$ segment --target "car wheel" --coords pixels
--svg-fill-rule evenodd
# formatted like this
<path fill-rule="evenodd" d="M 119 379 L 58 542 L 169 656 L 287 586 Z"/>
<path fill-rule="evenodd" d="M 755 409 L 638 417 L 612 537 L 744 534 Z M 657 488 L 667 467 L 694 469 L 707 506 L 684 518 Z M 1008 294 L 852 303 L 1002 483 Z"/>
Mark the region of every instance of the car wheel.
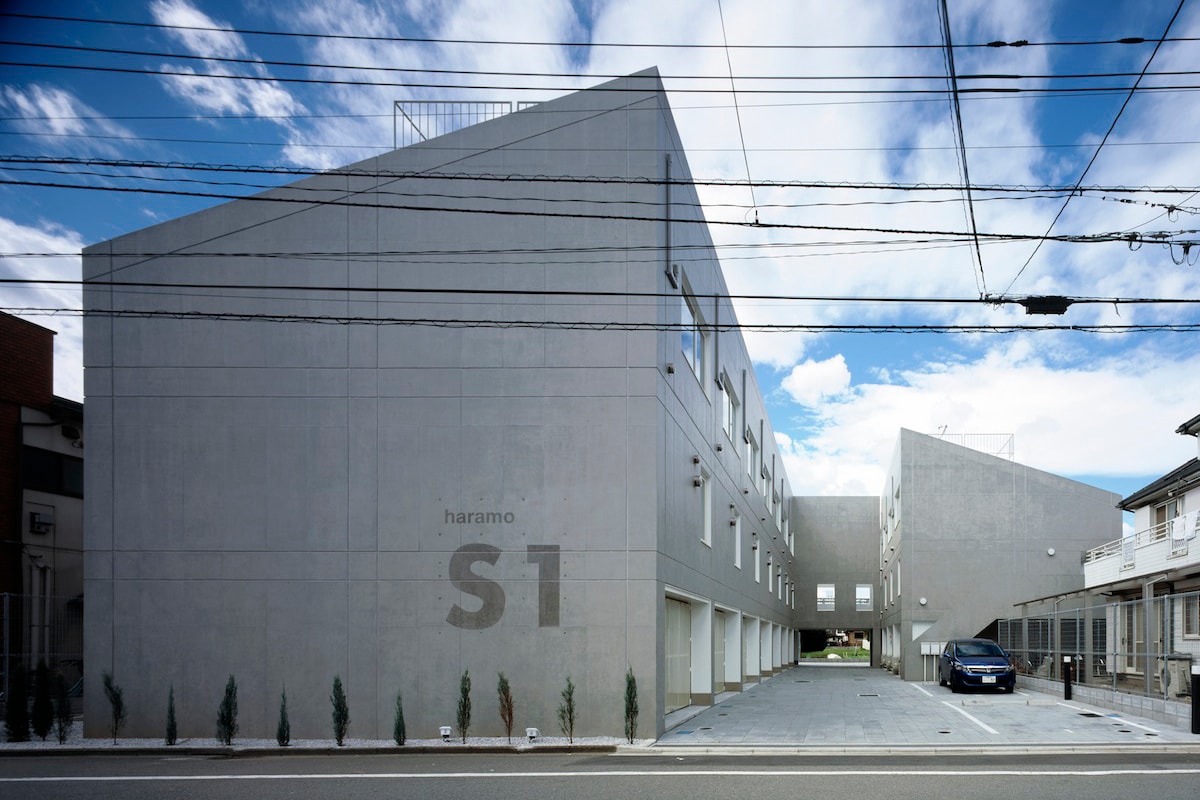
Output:
<path fill-rule="evenodd" d="M 941 670 L 939 668 L 938 674 L 939 682 L 939 686 L 946 687 L 947 683 L 946 679 L 944 678 Z"/>
<path fill-rule="evenodd" d="M 953 693 L 958 693 L 960 690 L 960 686 L 958 682 L 955 678 L 953 674 L 949 678 L 949 687 Z"/>
<path fill-rule="evenodd" d="M 1004 692 L 1007 693 L 1013 693 L 1015 689 L 1015 686 L 1011 685 L 1009 686 L 1004 687 Z"/>

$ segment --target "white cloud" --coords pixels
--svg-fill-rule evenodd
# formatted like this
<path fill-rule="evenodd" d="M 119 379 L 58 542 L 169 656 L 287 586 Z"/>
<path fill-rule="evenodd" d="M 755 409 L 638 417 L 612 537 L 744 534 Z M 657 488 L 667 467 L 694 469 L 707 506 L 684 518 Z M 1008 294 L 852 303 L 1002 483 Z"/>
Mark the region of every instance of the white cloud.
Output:
<path fill-rule="evenodd" d="M 796 494 L 851 493 L 877 494 L 900 427 L 925 433 L 976 434 L 1014 434 L 1016 461 L 1057 474 L 1111 476 L 1163 474 L 1195 454 L 1195 442 L 1172 433 L 1177 425 L 1197 413 L 1196 375 L 1200 375 L 1200 353 L 1178 358 L 1157 358 L 1150 349 L 1069 366 L 1051 364 L 1027 338 L 992 347 L 980 358 L 949 363 L 929 363 L 890 375 L 891 383 L 865 383 L 822 404 L 817 412 L 819 431 L 784 452 L 787 472 Z"/>
<path fill-rule="evenodd" d="M 0 277 L 17 277 L 25 279 L 78 279 L 81 273 L 80 252 L 84 244 L 79 234 L 51 223 L 32 228 L 0 216 L 0 240 L 8 252 L 51 253 L 71 253 L 67 258 L 43 258 L 8 256 L 0 260 Z M 82 318 L 73 314 L 54 316 L 13 312 L 18 316 L 57 332 L 54 344 L 54 389 L 56 394 L 75 400 L 83 400 Z M 49 288 L 42 286 L 0 285 L 0 306 L 7 308 L 55 308 L 78 309 L 82 307 L 79 288 Z"/>
<path fill-rule="evenodd" d="M 282 117 L 304 111 L 304 105 L 280 84 L 269 81 L 206 77 L 172 76 L 163 76 L 164 86 L 179 98 L 205 112 L 224 114 L 252 114 L 262 117 Z M 248 48 L 240 35 L 230 30 L 231 26 L 216 21 L 184 0 L 157 0 L 149 7 L 157 24 L 181 27 L 167 30 L 167 35 L 176 40 L 194 55 L 222 58 L 257 59 Z M 199 72 L 224 76 L 245 75 L 257 78 L 268 78 L 270 74 L 263 64 L 253 63 L 234 69 L 221 61 L 205 60 L 203 70 L 196 70 L 186 66 L 166 65 L 168 69 L 193 75 Z M 290 129 L 293 123 L 287 119 L 274 119 L 277 124 Z M 227 30 L 187 30 L 188 26 L 203 28 L 222 28 Z"/>
<path fill-rule="evenodd" d="M 4 87 L 0 94 L 0 107 L 8 110 L 22 118 L 11 123 L 17 129 L 32 137 L 50 141 L 55 150 L 77 151 L 85 149 L 88 153 L 111 155 L 118 151 L 117 146 L 103 137 L 133 138 L 132 133 L 126 128 L 106 118 L 71 92 L 52 85 L 35 83 L 22 87 L 14 85 Z"/>
<path fill-rule="evenodd" d="M 850 387 L 851 375 L 843 355 L 840 353 L 823 361 L 808 360 L 795 366 L 780 384 L 785 391 L 796 403 L 806 406 L 815 406 L 822 401 L 833 398 L 844 393 Z"/>

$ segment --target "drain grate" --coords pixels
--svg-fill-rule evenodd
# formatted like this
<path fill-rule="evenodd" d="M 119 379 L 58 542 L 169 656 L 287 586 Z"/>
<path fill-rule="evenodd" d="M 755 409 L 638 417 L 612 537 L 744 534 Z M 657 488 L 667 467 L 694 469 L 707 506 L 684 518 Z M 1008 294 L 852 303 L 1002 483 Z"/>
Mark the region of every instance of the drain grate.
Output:
<path fill-rule="evenodd" d="M 810 683 L 813 681 L 809 680 L 799 679 L 798 680 L 794 680 L 795 683 Z"/>
<path fill-rule="evenodd" d="M 861 693 L 857 695 L 860 697 L 876 697 L 880 696 L 876 693 Z"/>
<path fill-rule="evenodd" d="M 949 734 L 952 732 L 949 730 L 939 730 L 938 733 L 941 734 Z"/>
<path fill-rule="evenodd" d="M 710 731 L 714 728 L 710 727 L 702 727 L 698 730 L 705 731 Z"/>
<path fill-rule="evenodd" d="M 1092 718 L 1100 718 L 1102 715 L 1092 712 L 1080 712 L 1080 716 Z"/>

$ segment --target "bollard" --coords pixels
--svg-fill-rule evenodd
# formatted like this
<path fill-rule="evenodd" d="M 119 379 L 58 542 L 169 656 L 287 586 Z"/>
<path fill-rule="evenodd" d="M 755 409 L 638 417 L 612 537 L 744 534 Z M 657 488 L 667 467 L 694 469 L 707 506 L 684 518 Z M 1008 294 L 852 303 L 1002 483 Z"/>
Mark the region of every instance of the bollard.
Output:
<path fill-rule="evenodd" d="M 1191 732 L 1194 734 L 1200 734 L 1200 665 L 1194 664 L 1191 667 Z"/>
<path fill-rule="evenodd" d="M 1072 656 L 1063 656 L 1063 682 L 1064 700 L 1072 700 L 1071 672 Z"/>

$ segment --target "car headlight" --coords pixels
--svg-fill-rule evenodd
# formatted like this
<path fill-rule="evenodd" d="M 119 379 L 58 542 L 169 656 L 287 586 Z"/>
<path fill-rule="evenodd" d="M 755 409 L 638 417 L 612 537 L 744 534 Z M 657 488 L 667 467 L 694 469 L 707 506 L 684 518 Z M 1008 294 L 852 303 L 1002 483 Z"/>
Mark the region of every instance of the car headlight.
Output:
<path fill-rule="evenodd" d="M 964 666 L 960 663 L 955 662 L 952 666 L 955 671 L 962 671 L 964 670 Z"/>

